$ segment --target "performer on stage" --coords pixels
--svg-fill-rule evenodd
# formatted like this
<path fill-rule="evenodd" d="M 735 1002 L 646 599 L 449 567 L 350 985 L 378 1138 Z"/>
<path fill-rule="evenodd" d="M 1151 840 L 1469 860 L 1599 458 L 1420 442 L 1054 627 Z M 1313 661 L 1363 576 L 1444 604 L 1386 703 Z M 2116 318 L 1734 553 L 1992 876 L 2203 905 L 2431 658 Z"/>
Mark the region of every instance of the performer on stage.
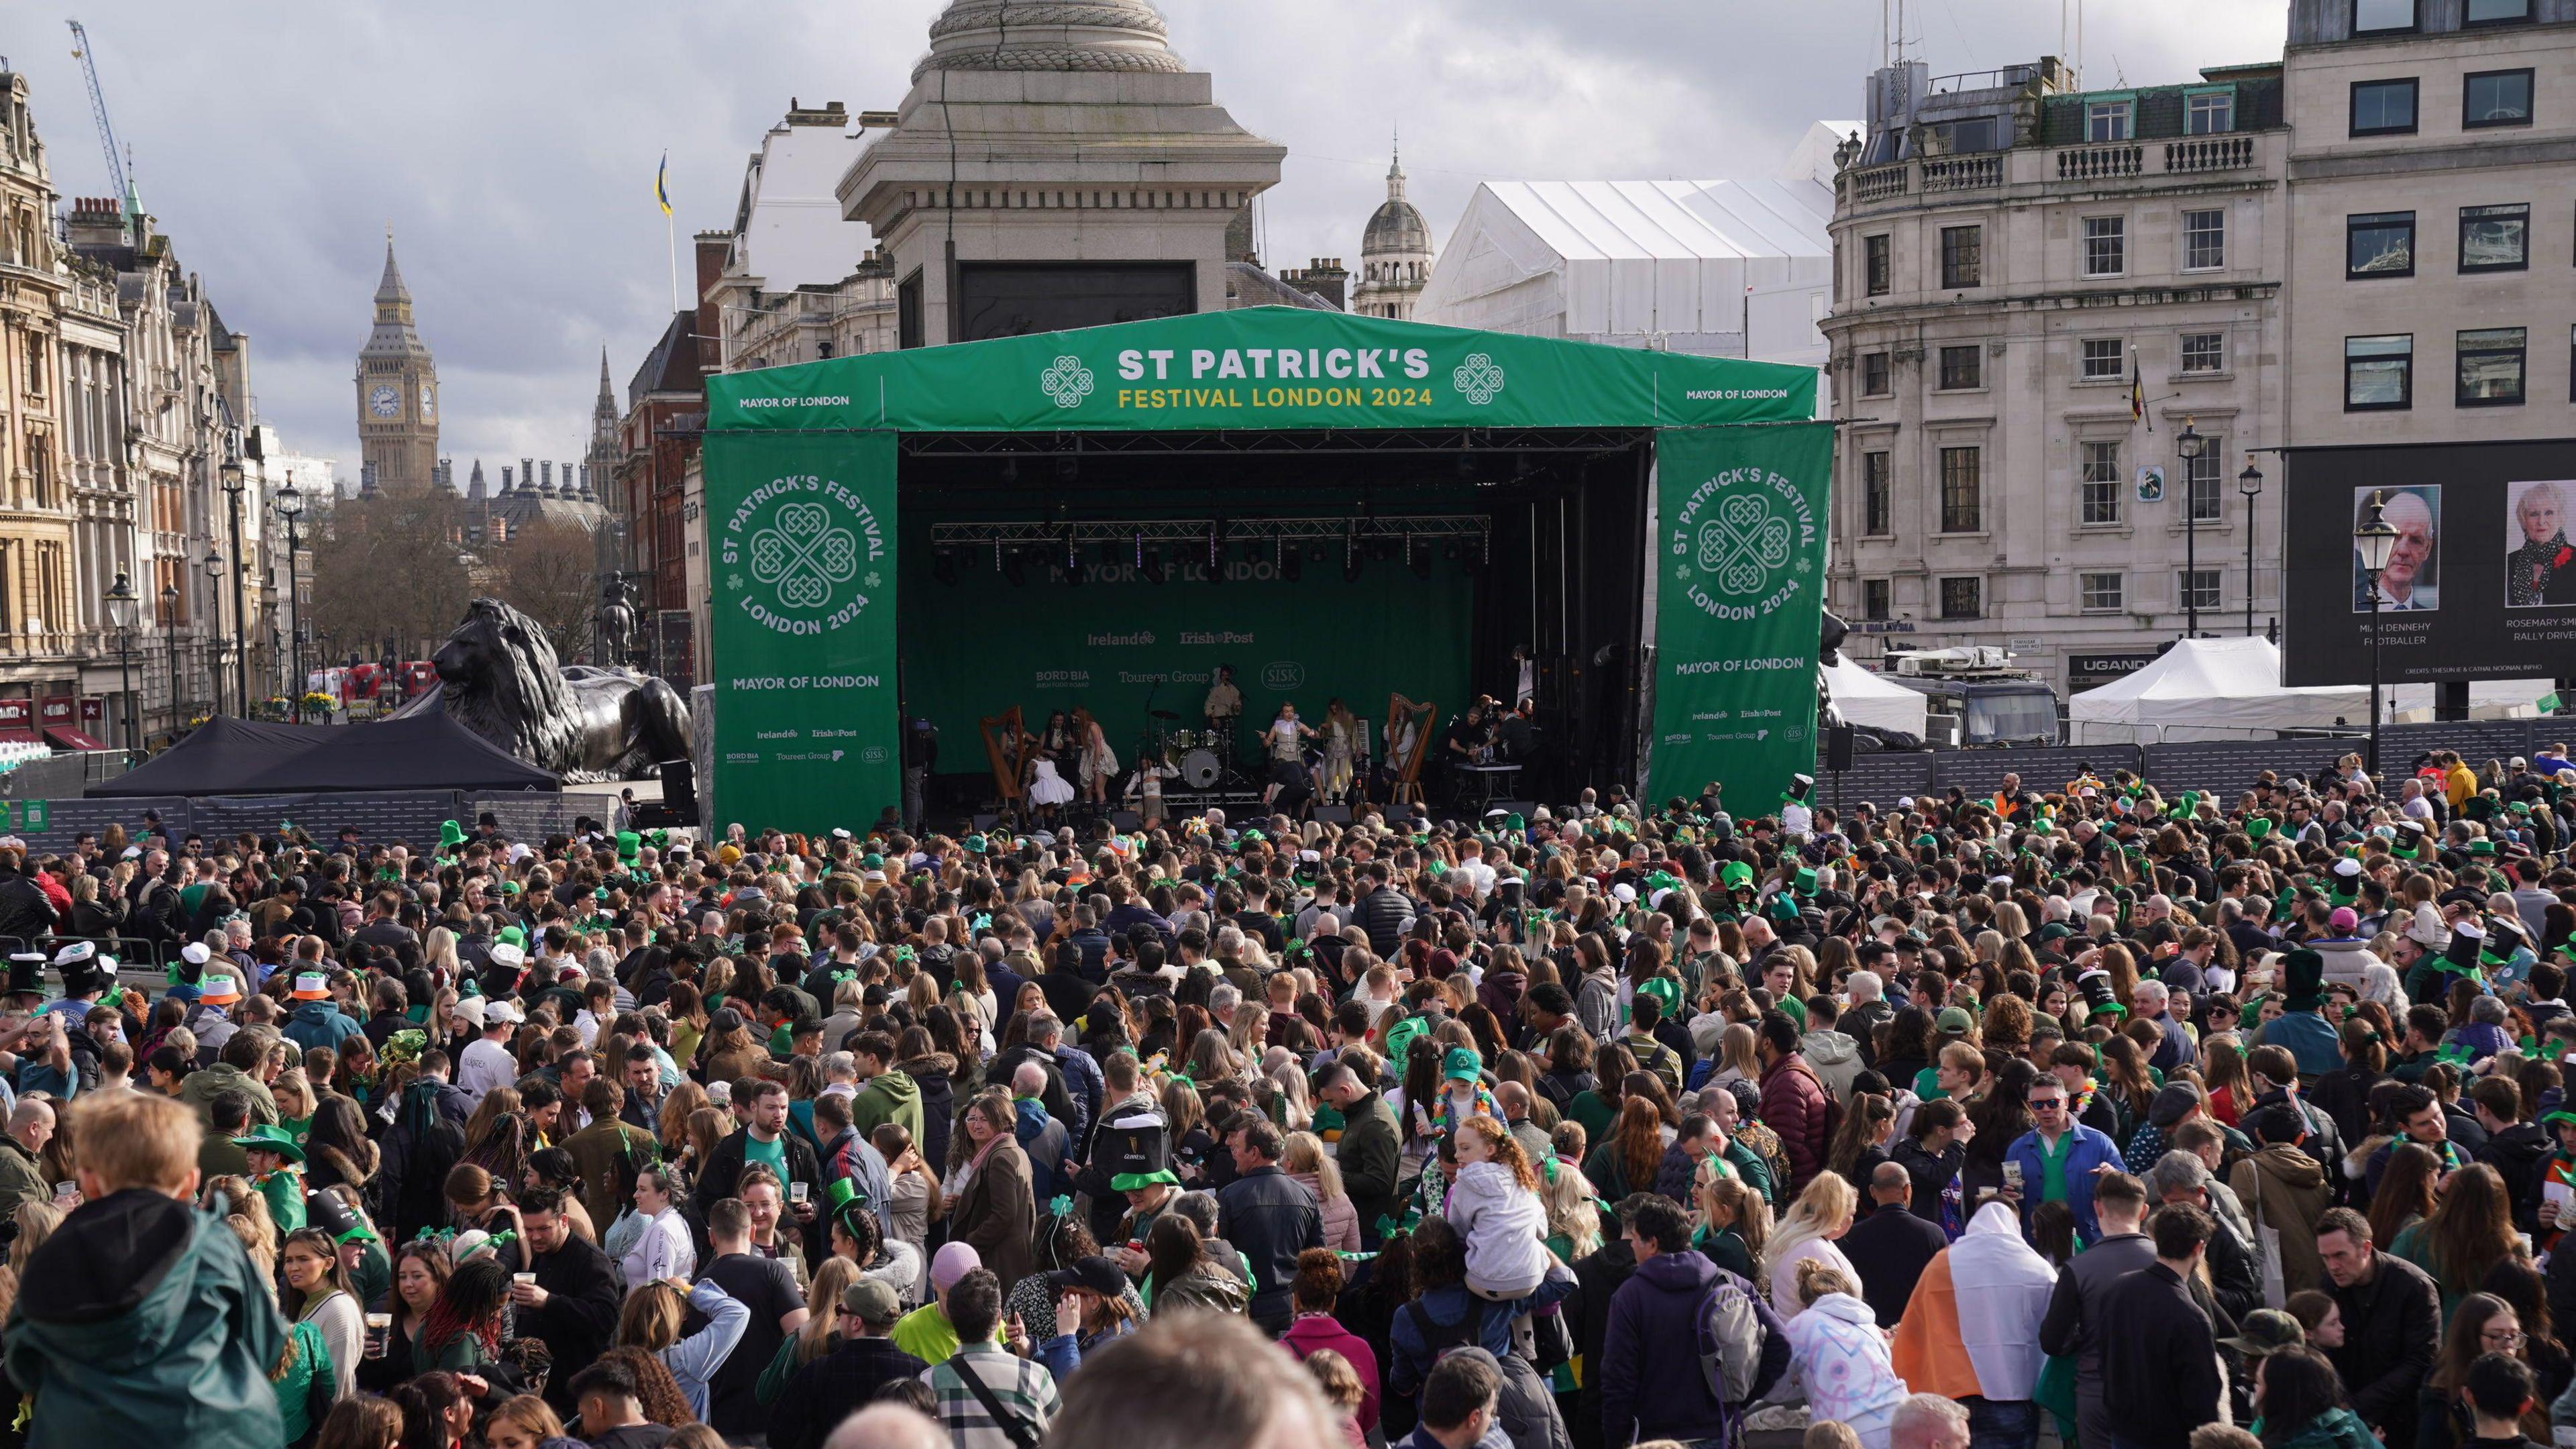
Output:
<path fill-rule="evenodd" d="M 1215 674 L 1215 682 L 1207 693 L 1203 707 L 1208 729 L 1221 739 L 1220 754 L 1229 765 L 1239 763 L 1237 748 L 1238 737 L 1237 728 L 1244 704 L 1242 693 L 1234 682 L 1234 671 L 1230 665 L 1218 665 Z"/>
<path fill-rule="evenodd" d="M 1079 765 L 1084 798 L 1097 809 L 1105 810 L 1108 802 L 1108 789 L 1121 768 L 1097 718 L 1091 718 L 1083 732 L 1083 742 Z"/>
<path fill-rule="evenodd" d="M 1361 727 L 1339 696 L 1330 699 L 1321 735 L 1324 741 L 1323 757 L 1315 773 L 1316 788 L 1321 799 L 1338 803 L 1346 801 L 1356 779 L 1356 758 L 1363 744 Z"/>
<path fill-rule="evenodd" d="M 1300 794 L 1307 778 L 1304 766 L 1304 742 L 1318 733 L 1299 719 L 1293 702 L 1281 701 L 1278 716 L 1266 733 L 1267 753 L 1271 763 L 1271 782 L 1262 796 L 1265 806 L 1271 805 L 1284 789 L 1297 789 Z"/>

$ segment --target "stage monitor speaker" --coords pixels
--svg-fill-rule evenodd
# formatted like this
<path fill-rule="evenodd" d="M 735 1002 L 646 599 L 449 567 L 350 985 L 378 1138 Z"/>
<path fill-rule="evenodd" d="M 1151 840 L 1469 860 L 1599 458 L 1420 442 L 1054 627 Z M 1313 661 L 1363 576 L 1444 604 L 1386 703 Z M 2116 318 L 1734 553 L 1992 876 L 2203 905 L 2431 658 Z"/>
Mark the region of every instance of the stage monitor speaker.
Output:
<path fill-rule="evenodd" d="M 999 822 L 1002 818 L 999 814 L 978 812 L 971 815 L 971 830 L 978 832 L 984 831 Z"/>
<path fill-rule="evenodd" d="M 1537 803 L 1533 800 L 1497 799 L 1491 808 L 1520 816 L 1526 825 L 1535 815 Z"/>
<path fill-rule="evenodd" d="M 1138 812 L 1120 809 L 1111 811 L 1111 818 L 1114 828 L 1123 833 L 1131 833 L 1141 829 L 1142 817 Z"/>
<path fill-rule="evenodd" d="M 663 790 L 663 803 L 692 826 L 698 823 L 699 806 L 694 787 L 693 762 L 686 758 L 659 762 L 657 768 Z"/>
<path fill-rule="evenodd" d="M 1826 769 L 1830 772 L 1848 771 L 1854 766 L 1856 729 L 1848 723 L 1833 725 L 1828 729 Z"/>
<path fill-rule="evenodd" d="M 1352 809 L 1345 805 L 1317 805 L 1313 811 L 1312 819 L 1318 823 L 1345 826 L 1350 825 L 1352 818 Z"/>

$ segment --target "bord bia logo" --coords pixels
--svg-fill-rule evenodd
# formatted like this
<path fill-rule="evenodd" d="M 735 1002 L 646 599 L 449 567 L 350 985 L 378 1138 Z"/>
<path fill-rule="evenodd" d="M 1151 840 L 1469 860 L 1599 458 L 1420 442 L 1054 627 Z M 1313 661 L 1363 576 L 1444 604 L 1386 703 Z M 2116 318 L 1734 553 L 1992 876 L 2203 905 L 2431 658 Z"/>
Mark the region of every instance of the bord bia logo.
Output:
<path fill-rule="evenodd" d="M 1058 407 L 1070 409 L 1077 406 L 1095 390 L 1095 374 L 1074 355 L 1059 355 L 1041 375 L 1040 386 Z"/>
<path fill-rule="evenodd" d="M 1264 688 L 1276 691 L 1291 691 L 1302 688 L 1306 681 L 1306 670 L 1300 662 L 1283 660 L 1270 663 L 1263 668 L 1261 679 Z"/>

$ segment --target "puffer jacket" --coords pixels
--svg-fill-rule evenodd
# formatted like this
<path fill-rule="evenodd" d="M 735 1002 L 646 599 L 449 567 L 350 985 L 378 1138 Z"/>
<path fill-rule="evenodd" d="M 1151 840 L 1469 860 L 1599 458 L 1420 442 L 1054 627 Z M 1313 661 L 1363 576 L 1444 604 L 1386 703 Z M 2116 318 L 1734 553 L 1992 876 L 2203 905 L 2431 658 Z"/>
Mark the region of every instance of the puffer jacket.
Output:
<path fill-rule="evenodd" d="M 1824 1166 L 1829 1145 L 1828 1098 L 1819 1079 L 1800 1053 L 1790 1053 L 1778 1059 L 1763 1074 L 1760 1085 L 1760 1120 L 1780 1138 L 1790 1163 L 1789 1181 L 1783 1185 L 1779 1202 L 1793 1202 Z"/>
<path fill-rule="evenodd" d="M 8 1379 L 36 1401 L 26 1443 L 33 1449 L 92 1449 L 101 1444 L 174 1443 L 194 1449 L 271 1449 L 283 1442 L 280 1409 L 266 1373 L 279 1358 L 288 1330 L 265 1283 L 223 1220 L 146 1189 L 128 1189 L 80 1206 L 29 1259 L 5 1346 Z"/>
<path fill-rule="evenodd" d="M 1467 1285 L 1481 1297 L 1515 1300 L 1534 1291 L 1545 1275 L 1549 1259 L 1542 1241 L 1547 1231 L 1545 1210 L 1536 1193 L 1519 1186 L 1510 1169 L 1497 1161 L 1466 1163 L 1453 1182 L 1444 1215 L 1464 1241 Z"/>
<path fill-rule="evenodd" d="M 2324 1277 L 2314 1235 L 2315 1221 L 2332 1202 L 2332 1189 L 2323 1166 L 2296 1146 L 2275 1142 L 2235 1164 L 2228 1184 L 2244 1207 L 2259 1240 L 2263 1228 L 2278 1233 L 2284 1287 L 2292 1293 L 2323 1287 Z"/>

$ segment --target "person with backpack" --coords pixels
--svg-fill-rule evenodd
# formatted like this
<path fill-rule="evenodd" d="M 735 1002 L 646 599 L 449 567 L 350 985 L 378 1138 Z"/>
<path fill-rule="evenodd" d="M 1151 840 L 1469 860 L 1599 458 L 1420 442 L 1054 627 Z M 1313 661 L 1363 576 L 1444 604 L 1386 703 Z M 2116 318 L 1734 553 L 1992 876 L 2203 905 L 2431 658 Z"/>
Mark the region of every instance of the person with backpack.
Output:
<path fill-rule="evenodd" d="M 1683 1209 L 1663 1198 L 1647 1198 L 1629 1214 L 1625 1234 L 1638 1266 L 1613 1296 L 1599 1365 L 1604 1449 L 1625 1449 L 1642 1440 L 1735 1442 L 1745 1409 L 1771 1387 L 1788 1367 L 1791 1349 L 1782 1323 L 1749 1284 L 1688 1249 L 1692 1230 Z"/>

